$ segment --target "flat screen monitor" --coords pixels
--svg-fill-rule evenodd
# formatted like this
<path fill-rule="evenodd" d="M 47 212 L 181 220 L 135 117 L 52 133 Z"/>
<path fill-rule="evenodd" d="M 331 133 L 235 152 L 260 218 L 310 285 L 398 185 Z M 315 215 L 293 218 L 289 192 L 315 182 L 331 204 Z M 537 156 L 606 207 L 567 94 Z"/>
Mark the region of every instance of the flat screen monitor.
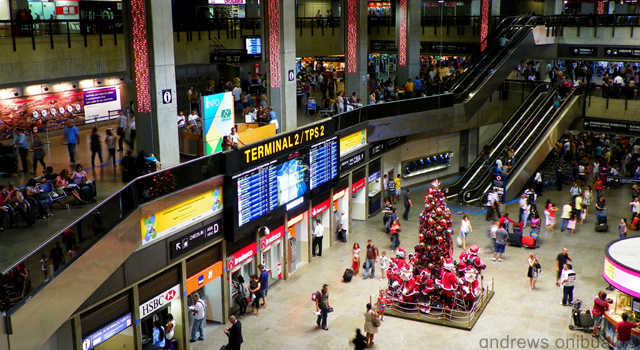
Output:
<path fill-rule="evenodd" d="M 245 42 L 245 47 L 248 56 L 258 56 L 262 54 L 262 52 L 261 37 L 253 36 L 248 36 L 244 38 Z"/>
<path fill-rule="evenodd" d="M 633 298 L 632 303 L 632 310 L 637 313 L 640 313 L 640 299 L 636 298 Z"/>

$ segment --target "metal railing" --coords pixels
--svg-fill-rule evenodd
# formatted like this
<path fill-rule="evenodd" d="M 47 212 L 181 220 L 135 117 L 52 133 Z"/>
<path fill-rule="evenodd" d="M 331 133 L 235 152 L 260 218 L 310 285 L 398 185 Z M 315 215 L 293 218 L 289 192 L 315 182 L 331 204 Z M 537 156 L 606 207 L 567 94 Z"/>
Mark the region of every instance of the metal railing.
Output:
<path fill-rule="evenodd" d="M 620 14 L 618 15 L 608 14 L 606 15 L 567 15 L 545 16 L 545 23 L 547 27 L 547 32 L 552 31 L 552 36 L 563 36 L 565 27 L 576 27 L 578 38 L 580 35 L 580 28 L 587 27 L 595 28 L 594 33 L 594 37 L 598 37 L 598 27 L 609 27 L 613 28 L 611 37 L 615 37 L 615 31 L 616 27 L 630 27 L 630 37 L 633 39 L 634 27 L 640 27 L 640 15 L 632 14 Z"/>
<path fill-rule="evenodd" d="M 587 96 L 586 106 L 591 108 L 591 101 L 592 97 L 606 99 L 606 109 L 609 109 L 609 107 L 611 100 L 617 100 L 624 101 L 624 111 L 628 110 L 629 100 L 640 100 L 640 87 L 636 86 L 609 86 L 609 87 L 592 83 L 587 86 L 586 98 Z"/>

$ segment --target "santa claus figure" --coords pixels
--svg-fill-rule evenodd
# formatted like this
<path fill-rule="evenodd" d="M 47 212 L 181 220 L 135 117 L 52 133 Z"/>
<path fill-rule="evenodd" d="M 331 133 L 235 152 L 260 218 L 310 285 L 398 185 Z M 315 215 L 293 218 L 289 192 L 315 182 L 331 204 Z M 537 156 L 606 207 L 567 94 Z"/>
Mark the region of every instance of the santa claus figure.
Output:
<path fill-rule="evenodd" d="M 424 286 L 420 292 L 419 300 L 419 304 L 420 312 L 426 313 L 430 313 L 431 307 L 431 302 L 432 296 L 436 287 L 435 283 L 433 279 L 428 279 L 424 285 Z"/>
<path fill-rule="evenodd" d="M 455 266 L 450 258 L 446 258 L 445 262 L 441 271 L 441 278 L 440 283 L 442 290 L 441 294 L 443 298 L 446 308 L 451 309 L 455 306 L 454 296 L 456 291 L 458 287 L 458 279 L 455 273 Z"/>

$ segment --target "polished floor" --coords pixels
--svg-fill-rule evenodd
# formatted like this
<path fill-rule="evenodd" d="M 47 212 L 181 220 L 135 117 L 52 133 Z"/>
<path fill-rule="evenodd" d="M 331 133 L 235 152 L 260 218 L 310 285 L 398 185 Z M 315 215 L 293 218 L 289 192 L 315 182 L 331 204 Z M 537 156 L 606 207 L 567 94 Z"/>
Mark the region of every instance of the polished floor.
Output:
<path fill-rule="evenodd" d="M 569 330 L 570 308 L 559 305 L 563 292 L 555 284 L 555 258 L 563 247 L 567 247 L 578 277 L 574 297 L 584 301 L 583 308 L 591 308 L 593 297 L 607 286 L 602 277 L 604 247 L 611 241 L 617 239 L 617 224 L 622 216 L 629 218 L 630 187 L 603 191 L 608 200 L 610 229 L 608 233 L 595 233 L 594 228 L 594 217 L 590 215 L 572 236 L 568 231 L 560 232 L 558 222 L 555 232 L 541 231 L 541 248 L 533 250 L 508 246 L 502 263 L 491 262 L 492 242 L 487 235 L 489 223 L 485 221 L 485 213 L 470 214 L 473 230 L 466 244 L 478 244 L 481 248 L 481 258 L 488 266 L 484 273 L 485 281 L 494 278 L 496 294 L 472 330 L 466 331 L 386 316 L 374 340 L 376 349 L 502 349 L 535 348 L 558 349 L 593 349 L 605 347 L 587 333 Z M 364 245 L 369 238 L 382 250 L 390 251 L 390 241 L 381 228 L 381 219 L 379 215 L 358 227 L 349 237 L 349 244 L 337 243 L 320 257 L 299 267 L 289 280 L 281 282 L 269 290 L 268 307 L 260 311 L 260 317 L 249 315 L 240 318 L 243 328 L 244 350 L 261 349 L 295 350 L 302 349 L 348 349 L 356 328 L 364 328 L 363 312 L 370 296 L 385 284 L 376 278 L 363 280 L 361 275 L 348 284 L 341 281 L 342 272 L 350 265 L 351 247 L 354 241 Z M 311 293 L 321 288 L 323 283 L 329 283 L 330 303 L 336 310 L 328 318 L 328 332 L 315 326 L 314 304 L 310 299 Z M 403 222 L 402 245 L 410 250 L 417 242 L 419 195 L 426 191 L 422 190 L 414 193 L 416 208 L 410 213 L 410 222 Z M 192 349 L 217 349 L 227 341 L 221 327 L 208 327 L 206 340 L 192 344 Z M 528 255 L 532 252 L 537 255 L 543 268 L 536 290 L 529 292 L 529 282 L 526 276 Z M 537 201 L 541 206 L 549 197 L 558 206 L 569 198 L 568 188 L 561 192 L 555 191 L 547 192 Z M 506 206 L 512 216 L 518 213 L 517 203 Z M 454 214 L 454 225 L 456 226 L 464 213 Z M 498 346 L 489 344 L 491 338 L 502 342 Z M 517 343 L 519 338 L 528 343 L 524 348 Z M 455 256 L 459 254 L 461 248 L 456 247 Z M 629 236 L 636 236 L 639 232 L 631 232 Z"/>

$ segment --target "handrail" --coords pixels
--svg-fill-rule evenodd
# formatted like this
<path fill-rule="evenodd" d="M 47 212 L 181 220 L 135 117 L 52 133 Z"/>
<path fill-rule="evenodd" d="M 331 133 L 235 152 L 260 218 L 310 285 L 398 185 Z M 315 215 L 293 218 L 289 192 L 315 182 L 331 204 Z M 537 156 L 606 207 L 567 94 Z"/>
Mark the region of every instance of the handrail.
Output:
<path fill-rule="evenodd" d="M 553 112 L 550 118 L 535 118 L 539 120 L 538 125 L 535 126 L 534 131 L 539 129 L 542 130 L 546 130 L 556 119 L 556 118 L 560 113 L 563 108 L 567 106 L 567 102 L 573 97 L 580 94 L 584 94 L 587 88 L 584 84 L 573 89 L 565 99 L 565 100 L 558 109 Z M 517 144 L 521 144 L 518 150 L 520 157 L 515 157 L 516 161 L 514 164 L 513 169 L 521 165 L 524 160 L 524 156 L 530 153 L 536 142 L 527 143 L 529 138 L 534 135 L 541 136 L 534 132 L 526 133 L 526 138 Z M 479 200 L 485 197 L 490 186 L 486 186 L 479 196 L 474 196 L 466 202 L 469 203 Z M 551 111 L 552 105 L 547 105 L 548 101 L 545 100 L 545 104 L 539 109 L 547 110 L 546 115 Z M 469 192 L 481 190 L 481 186 L 475 186 L 477 187 L 468 191 Z M 526 149 L 522 149 L 525 145 Z"/>

